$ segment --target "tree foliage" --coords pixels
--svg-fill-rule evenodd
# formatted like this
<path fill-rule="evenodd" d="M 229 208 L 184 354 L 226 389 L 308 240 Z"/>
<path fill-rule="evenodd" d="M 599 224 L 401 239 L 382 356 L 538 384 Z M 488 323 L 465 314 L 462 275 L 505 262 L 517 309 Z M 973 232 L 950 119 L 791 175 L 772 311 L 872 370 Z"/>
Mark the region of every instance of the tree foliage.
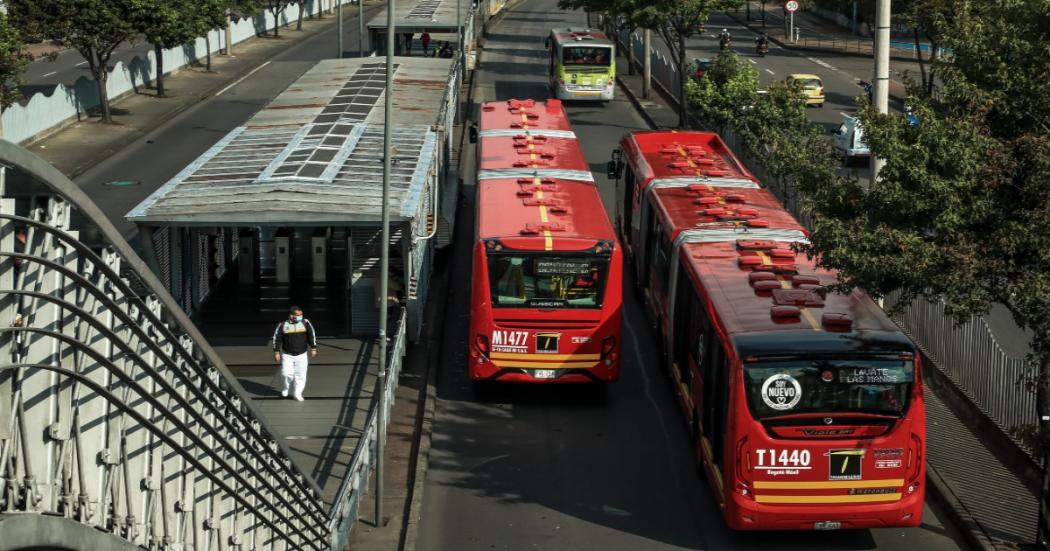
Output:
<path fill-rule="evenodd" d="M 694 115 L 715 129 L 721 134 L 740 123 L 746 110 L 755 104 L 759 82 L 757 70 L 735 53 L 729 52 L 718 55 L 699 79 L 691 79 L 687 86 L 688 103 Z"/>
<path fill-rule="evenodd" d="M 6 4 L 11 22 L 29 36 L 50 40 L 77 50 L 87 62 L 91 73 L 97 83 L 103 122 L 113 122 L 106 85 L 108 78 L 108 68 L 113 51 L 122 43 L 130 41 L 136 36 L 132 23 L 134 15 L 130 3 L 122 0 L 8 0 Z"/>
<path fill-rule="evenodd" d="M 898 115 L 880 115 L 867 106 L 860 115 L 869 149 L 887 161 L 878 181 L 869 189 L 841 179 L 805 186 L 815 218 L 811 252 L 819 254 L 821 265 L 838 270 L 845 285 L 862 287 L 878 295 L 899 289 L 904 303 L 920 295 L 943 299 L 949 312 L 959 316 L 985 312 L 995 301 L 1008 307 L 1019 325 L 1033 329 L 1033 355 L 1039 367 L 1035 384 L 1039 419 L 1050 413 L 1050 234 L 1045 221 L 1050 220 L 1050 80 L 1050 5 L 1040 0 L 971 0 L 954 4 L 954 18 L 936 17 L 937 31 L 953 55 L 934 64 L 941 83 L 933 97 L 910 97 L 921 123 L 911 127 Z"/>
<path fill-rule="evenodd" d="M 688 56 L 686 41 L 697 34 L 700 25 L 706 23 L 711 13 L 738 7 L 743 4 L 743 0 L 631 0 L 631 12 L 642 27 L 649 28 L 658 33 L 668 47 L 672 60 L 681 76 L 679 90 L 677 91 L 679 107 L 679 127 L 687 126 L 688 103 L 687 98 L 687 75 Z"/>
<path fill-rule="evenodd" d="M 293 0 L 263 0 L 261 4 L 270 12 L 274 20 L 274 33 L 273 35 L 275 38 L 279 36 L 280 18 L 286 8 L 293 3 Z"/>
<path fill-rule="evenodd" d="M 210 29 L 203 14 L 204 3 L 200 0 L 127 0 L 132 8 L 134 28 L 154 47 L 156 62 L 156 81 L 157 95 L 161 97 L 165 96 L 163 51 L 189 42 Z"/>
<path fill-rule="evenodd" d="M 6 14 L 0 13 L 0 82 L 7 83 L 0 88 L 0 114 L 21 97 L 18 87 L 24 82 L 24 72 L 32 57 L 27 51 L 22 35 L 15 27 L 11 25 Z"/>

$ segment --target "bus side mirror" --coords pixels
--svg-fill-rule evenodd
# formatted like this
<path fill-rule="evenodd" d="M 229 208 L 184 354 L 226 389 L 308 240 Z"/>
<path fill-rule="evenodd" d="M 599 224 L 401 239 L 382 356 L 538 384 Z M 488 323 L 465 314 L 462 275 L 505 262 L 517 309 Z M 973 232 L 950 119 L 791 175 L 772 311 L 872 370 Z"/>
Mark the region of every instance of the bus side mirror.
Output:
<path fill-rule="evenodd" d="M 621 178 L 623 167 L 622 162 L 615 159 L 608 161 L 607 168 L 607 175 L 609 179 L 617 180 Z"/>
<path fill-rule="evenodd" d="M 476 144 L 478 140 L 478 131 L 476 123 L 472 123 L 468 129 L 468 135 L 469 143 Z"/>

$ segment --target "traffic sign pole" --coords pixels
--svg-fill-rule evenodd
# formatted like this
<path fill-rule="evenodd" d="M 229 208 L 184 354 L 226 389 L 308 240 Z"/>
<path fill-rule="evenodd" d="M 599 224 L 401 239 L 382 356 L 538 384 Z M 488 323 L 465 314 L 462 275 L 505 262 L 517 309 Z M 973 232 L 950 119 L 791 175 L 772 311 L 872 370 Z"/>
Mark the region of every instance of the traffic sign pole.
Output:
<path fill-rule="evenodd" d="M 793 42 L 796 42 L 794 23 L 794 13 L 799 9 L 799 4 L 797 0 L 788 0 L 785 5 L 785 10 L 789 13 L 787 34 L 788 32 L 788 36 L 787 38 Z"/>

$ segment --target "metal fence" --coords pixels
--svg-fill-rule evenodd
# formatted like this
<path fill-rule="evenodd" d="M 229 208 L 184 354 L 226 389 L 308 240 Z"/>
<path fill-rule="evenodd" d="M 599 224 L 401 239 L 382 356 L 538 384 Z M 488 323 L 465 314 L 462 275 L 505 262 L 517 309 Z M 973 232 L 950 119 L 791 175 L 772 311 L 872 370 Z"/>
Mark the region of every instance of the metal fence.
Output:
<path fill-rule="evenodd" d="M 345 550 L 352 529 L 358 517 L 362 499 L 366 493 L 369 479 L 376 463 L 379 420 L 379 415 L 385 416 L 383 426 L 389 427 L 389 415 L 394 404 L 398 380 L 406 350 L 407 340 L 406 336 L 407 318 L 406 309 L 401 309 L 395 340 L 389 351 L 386 385 L 379 391 L 386 393 L 386 408 L 379 412 L 378 401 L 374 398 L 370 406 L 366 425 L 354 451 L 347 477 L 343 481 L 333 505 L 329 519 L 329 530 L 332 535 L 331 550 Z"/>
<path fill-rule="evenodd" d="M 0 195 L 0 489 L 0 541 L 30 515 L 35 523 L 57 518 L 71 524 L 143 547 L 159 549 L 327 549 L 329 544 L 328 517 L 317 485 L 293 463 L 287 450 L 252 405 L 238 383 L 170 295 L 99 210 L 78 187 L 45 162 L 10 142 L 0 142 L 0 163 L 7 167 Z"/>
<path fill-rule="evenodd" d="M 937 367 L 991 420 L 1009 436 L 1011 428 L 1037 423 L 1034 393 L 1027 388 L 1027 384 L 1036 374 L 1035 367 L 1024 358 L 1011 357 L 1000 347 L 983 317 L 974 315 L 961 324 L 945 313 L 944 302 L 919 298 L 909 304 L 893 317 L 920 345 L 934 361 Z M 899 293 L 891 293 L 885 300 L 887 306 L 897 306 Z"/>

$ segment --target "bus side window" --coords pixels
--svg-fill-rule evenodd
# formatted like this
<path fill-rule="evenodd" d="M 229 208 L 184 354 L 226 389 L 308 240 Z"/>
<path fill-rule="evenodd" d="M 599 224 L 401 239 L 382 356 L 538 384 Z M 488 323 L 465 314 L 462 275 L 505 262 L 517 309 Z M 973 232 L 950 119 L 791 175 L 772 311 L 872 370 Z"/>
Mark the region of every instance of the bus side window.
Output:
<path fill-rule="evenodd" d="M 650 268 L 653 264 L 654 251 L 662 234 L 662 229 L 658 220 L 650 207 L 649 224 L 646 237 L 643 242 L 644 254 L 644 261 L 641 266 L 642 268 L 642 279 L 640 283 L 641 287 L 647 287 L 651 288 Z"/>
<path fill-rule="evenodd" d="M 724 397 L 728 394 L 728 377 L 724 351 L 721 342 L 704 310 L 700 307 L 698 312 L 701 326 L 697 332 L 701 335 L 699 339 L 697 353 L 701 355 L 700 368 L 704 394 L 702 409 L 703 432 L 711 444 L 714 463 L 720 466 L 722 462 L 723 440 L 727 415 Z"/>
<path fill-rule="evenodd" d="M 690 335 L 695 331 L 691 323 L 691 297 L 695 294 L 687 273 L 683 266 L 679 265 L 674 301 L 673 363 L 676 364 L 681 382 L 688 388 L 691 383 L 691 367 L 689 361 L 689 347 L 693 340 Z"/>
<path fill-rule="evenodd" d="M 624 186 L 623 199 L 623 210 L 622 231 L 625 241 L 631 243 L 631 231 L 634 206 L 634 193 L 635 185 L 633 172 L 629 163 L 625 167 L 623 176 L 619 181 Z"/>
<path fill-rule="evenodd" d="M 657 227 L 657 234 L 655 239 L 650 245 L 654 251 L 654 257 L 653 268 L 655 281 L 650 282 L 650 289 L 654 291 L 659 290 L 661 296 L 666 295 L 670 265 L 671 251 L 672 244 L 669 241 L 658 218 L 654 216 L 654 223 Z"/>

